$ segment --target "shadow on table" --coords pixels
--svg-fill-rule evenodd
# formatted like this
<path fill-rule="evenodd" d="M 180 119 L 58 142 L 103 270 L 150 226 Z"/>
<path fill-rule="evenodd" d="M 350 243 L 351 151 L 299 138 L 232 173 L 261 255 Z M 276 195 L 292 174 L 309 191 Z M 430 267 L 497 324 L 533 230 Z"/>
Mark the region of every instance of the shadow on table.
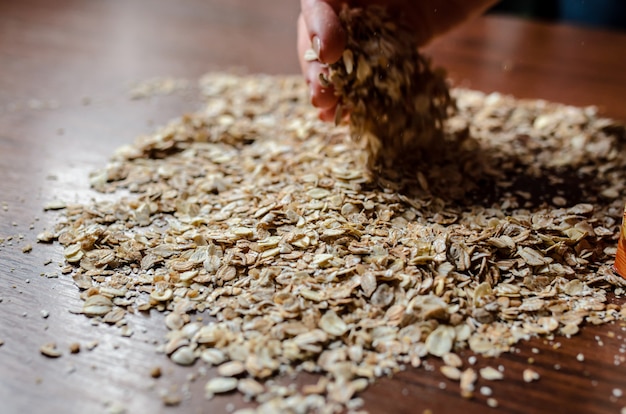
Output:
<path fill-rule="evenodd" d="M 581 203 L 596 203 L 602 200 L 602 192 L 609 187 L 611 170 L 602 154 L 590 154 L 589 158 L 575 164 L 551 165 L 549 161 L 557 154 L 546 153 L 540 156 L 536 148 L 527 148 L 516 154 L 505 152 L 506 147 L 472 137 L 467 129 L 458 134 L 453 141 L 444 142 L 434 150 L 395 161 L 392 167 L 381 168 L 372 184 L 399 193 L 410 199 L 426 202 L 435 198 L 442 200 L 448 206 L 465 207 L 478 206 L 499 208 L 503 210 L 518 208 L 532 209 L 551 205 L 556 207 L 569 206 Z M 601 132 L 609 137 L 612 143 L 613 152 L 622 153 L 626 150 L 626 131 L 624 126 L 612 124 L 605 127 Z M 524 146 L 531 138 L 522 134 L 516 138 L 518 146 Z M 559 150 L 567 152 L 567 147 Z"/>

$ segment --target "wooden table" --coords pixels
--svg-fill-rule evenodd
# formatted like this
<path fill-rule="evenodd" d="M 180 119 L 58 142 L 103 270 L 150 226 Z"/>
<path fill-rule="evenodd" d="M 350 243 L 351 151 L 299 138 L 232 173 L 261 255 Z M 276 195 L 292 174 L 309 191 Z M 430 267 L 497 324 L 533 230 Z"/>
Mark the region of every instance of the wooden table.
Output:
<path fill-rule="evenodd" d="M 0 363 L 0 413 L 98 413 L 124 406 L 128 413 L 188 412 L 193 413 L 224 412 L 229 404 L 243 405 L 237 396 L 203 400 L 203 378 L 191 384 L 191 396 L 175 408 L 164 408 L 158 395 L 162 390 L 185 383 L 187 375 L 198 370 L 178 367 L 156 353 L 153 341 L 165 332 L 159 315 L 139 316 L 132 321 L 136 331 L 131 338 L 121 337 L 118 329 L 91 325 L 87 318 L 67 311 L 80 308 L 79 292 L 68 277 L 50 278 L 40 275 L 58 273 L 62 258 L 58 247 L 35 244 L 36 234 L 54 223 L 56 214 L 44 214 L 41 207 L 52 199 L 89 200 L 88 172 L 102 166 L 116 148 L 171 118 L 198 108 L 200 102 L 183 93 L 132 101 L 128 94 L 130 84 L 157 76 L 195 79 L 206 71 L 236 67 L 248 72 L 298 73 L 294 32 L 299 3 L 293 0 L 169 0 L 100 1 L 92 0 L 24 0 L 0 2 L 0 238 L 13 237 L 0 245 Z M 444 65 L 458 85 L 580 105 L 596 104 L 605 115 L 626 121 L 626 35 L 488 16 L 470 23 L 428 48 L 437 63 Z M 626 389 L 626 329 L 616 324 L 599 327 L 586 327 L 577 337 L 552 341 L 533 340 L 493 362 L 480 359 L 477 365 L 500 364 L 506 368 L 507 380 L 490 385 L 502 412 L 619 413 L 626 401 L 618 392 Z M 373 413 L 484 412 L 488 410 L 483 394 L 470 401 L 460 398 L 457 385 L 422 369 L 410 369 L 390 379 L 381 380 L 364 393 L 365 408 Z M 531 356 L 542 380 L 531 384 L 522 382 L 521 373 Z M 41 345 L 55 340 L 66 355 L 51 360 L 38 353 Z M 148 372 L 156 365 L 163 367 L 164 377 L 153 381 Z M 80 342 L 84 349 L 76 355 L 67 354 L 71 342 Z M 99 344 L 93 351 L 85 351 L 86 344 L 96 339 Z M 32 253 L 21 252 L 26 244 L 33 244 Z M 584 353 L 584 363 L 575 357 Z"/>

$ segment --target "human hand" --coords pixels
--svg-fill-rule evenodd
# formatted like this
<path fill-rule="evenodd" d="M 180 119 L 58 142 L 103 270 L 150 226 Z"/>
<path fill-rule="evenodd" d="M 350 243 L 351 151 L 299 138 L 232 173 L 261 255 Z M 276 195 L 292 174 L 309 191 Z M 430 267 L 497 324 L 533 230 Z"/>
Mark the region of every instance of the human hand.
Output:
<path fill-rule="evenodd" d="M 298 53 L 302 71 L 309 86 L 312 104 L 319 109 L 319 118 L 328 122 L 334 119 L 336 106 L 339 99 L 335 94 L 332 86 L 322 86 L 319 81 L 320 73 L 327 75 L 327 65 L 340 60 L 346 44 L 346 34 L 338 15 L 341 7 L 345 2 L 351 7 L 366 7 L 373 4 L 386 6 L 391 15 L 415 31 L 417 45 L 423 46 L 435 37 L 446 32 L 471 17 L 480 14 L 498 0 L 325 0 L 301 0 L 301 13 L 298 20 Z M 319 60 L 309 61 L 304 56 L 308 49 L 313 49 L 317 54 Z"/>

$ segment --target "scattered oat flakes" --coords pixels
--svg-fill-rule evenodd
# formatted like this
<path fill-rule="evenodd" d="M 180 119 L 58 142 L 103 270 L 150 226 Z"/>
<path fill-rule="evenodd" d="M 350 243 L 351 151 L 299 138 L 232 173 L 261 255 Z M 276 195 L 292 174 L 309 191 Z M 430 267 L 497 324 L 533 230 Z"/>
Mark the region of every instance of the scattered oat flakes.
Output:
<path fill-rule="evenodd" d="M 237 384 L 237 388 L 239 392 L 246 396 L 254 397 L 261 394 L 266 388 L 260 383 L 250 378 L 244 378 L 239 380 Z M 321 390 L 322 393 L 325 390 Z"/>
<path fill-rule="evenodd" d="M 183 401 L 183 396 L 180 392 L 176 391 L 170 390 L 165 392 L 161 395 L 161 397 L 162 401 L 165 406 L 169 406 L 169 407 L 181 405 L 179 404 Z"/>
<path fill-rule="evenodd" d="M 88 297 L 85 301 L 83 305 L 83 313 L 88 316 L 104 316 L 112 310 L 113 304 L 110 298 L 102 295 L 94 295 Z"/>
<path fill-rule="evenodd" d="M 442 356 L 442 361 L 443 359 L 444 364 L 454 367 L 458 368 L 462 367 L 463 364 L 461 359 L 457 354 L 453 353 L 447 353 Z"/>
<path fill-rule="evenodd" d="M 233 377 L 241 374 L 245 372 L 246 370 L 245 366 L 242 362 L 238 361 L 231 361 L 223 364 L 218 367 L 217 371 L 220 376 L 227 377 Z"/>
<path fill-rule="evenodd" d="M 227 377 L 216 377 L 208 381 L 205 387 L 205 390 L 208 398 L 212 397 L 213 394 L 217 394 L 229 392 L 237 388 L 238 382 L 237 378 Z"/>
<path fill-rule="evenodd" d="M 196 359 L 196 356 L 192 348 L 188 346 L 182 346 L 172 353 L 171 357 L 170 357 L 172 361 L 180 365 L 190 365 L 194 363 Z"/>
<path fill-rule="evenodd" d="M 475 388 L 475 383 L 478 378 L 478 376 L 474 369 L 470 368 L 465 369 L 461 374 L 460 383 L 461 395 L 465 398 L 473 398 L 473 392 Z"/>
<path fill-rule="evenodd" d="M 58 349 L 56 343 L 53 342 L 42 345 L 39 350 L 41 354 L 50 358 L 57 358 L 61 356 L 62 356 L 62 352 Z"/>
<path fill-rule="evenodd" d="M 151 368 L 150 372 L 150 376 L 153 378 L 160 378 L 162 374 L 162 371 L 160 367 L 158 366 L 154 366 L 156 367 Z"/>
<path fill-rule="evenodd" d="M 480 394 L 486 396 L 491 396 L 493 392 L 491 388 L 487 386 L 482 386 L 480 389 Z"/>
<path fill-rule="evenodd" d="M 459 380 L 461 377 L 461 371 L 457 368 L 452 366 L 444 365 L 440 367 L 440 369 L 441 373 L 447 378 L 453 380 Z"/>
<path fill-rule="evenodd" d="M 498 370 L 492 367 L 487 367 L 481 368 L 479 371 L 481 377 L 484 379 L 492 381 L 493 380 L 502 380 L 504 377 L 502 373 Z"/>
<path fill-rule="evenodd" d="M 58 210 L 65 209 L 67 206 L 65 202 L 60 200 L 54 200 L 49 202 L 44 205 L 44 211 L 53 210 Z"/>
<path fill-rule="evenodd" d="M 56 236 L 52 233 L 48 231 L 44 231 L 36 235 L 36 237 L 38 242 L 44 243 L 48 243 L 53 242 L 56 238 Z"/>
<path fill-rule="evenodd" d="M 523 370 L 523 378 L 524 382 L 530 383 L 530 382 L 539 380 L 540 378 L 540 374 L 535 371 L 531 369 L 528 368 Z"/>
<path fill-rule="evenodd" d="M 133 329 L 129 326 L 127 325 L 123 325 L 120 331 L 120 332 L 123 337 L 131 337 L 134 333 Z"/>

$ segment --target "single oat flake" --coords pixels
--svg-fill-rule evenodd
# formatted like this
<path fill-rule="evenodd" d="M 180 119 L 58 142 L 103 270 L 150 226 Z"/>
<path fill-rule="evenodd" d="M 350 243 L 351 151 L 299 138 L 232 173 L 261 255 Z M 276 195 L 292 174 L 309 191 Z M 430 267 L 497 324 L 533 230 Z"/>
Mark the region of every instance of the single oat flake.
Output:
<path fill-rule="evenodd" d="M 56 343 L 53 342 L 42 345 L 39 350 L 41 354 L 47 357 L 52 358 L 57 358 L 63 355 L 62 351 L 58 349 Z"/>

